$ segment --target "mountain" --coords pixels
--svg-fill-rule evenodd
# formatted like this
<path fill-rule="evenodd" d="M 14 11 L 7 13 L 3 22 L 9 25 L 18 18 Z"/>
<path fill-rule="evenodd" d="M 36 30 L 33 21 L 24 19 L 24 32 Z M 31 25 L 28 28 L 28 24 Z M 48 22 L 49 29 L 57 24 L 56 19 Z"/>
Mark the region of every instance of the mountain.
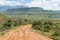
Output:
<path fill-rule="evenodd" d="M 37 12 L 44 11 L 48 11 L 43 9 L 44 8 L 34 7 L 20 7 L 20 8 L 8 9 L 4 12 L 16 13 L 20 13 L 31 12 Z"/>
<path fill-rule="evenodd" d="M 11 12 L 17 12 L 15 11 L 20 12 L 21 12 L 30 11 L 28 12 L 32 11 L 37 12 L 42 11 L 46 11 L 44 12 L 49 11 L 60 12 L 60 10 L 44 10 L 43 8 L 35 7 L 31 7 L 31 8 L 27 6 L 22 5 L 20 6 L 0 6 L 0 12 L 6 12 L 4 11 L 8 12 L 6 11 Z"/>
<path fill-rule="evenodd" d="M 52 18 L 52 19 L 60 19 L 60 12 L 56 12 L 52 10 L 44 10 L 43 8 L 40 8 L 40 7 L 24 7 L 24 6 L 16 6 L 16 7 L 10 7 L 10 8 L 9 7 L 5 8 L 6 10 L 5 11 L 4 10 L 2 14 L 5 14 L 6 15 L 14 18 L 27 18 L 28 19 L 29 18 L 29 19 L 34 19 L 35 18 L 35 19 L 40 19 L 40 18 Z M 30 17 L 30 18 L 29 17 Z"/>
<path fill-rule="evenodd" d="M 21 5 L 23 6 L 0 6 L 0 12 L 3 12 L 9 9 L 16 9 L 21 7 L 21 8 L 26 6 Z"/>
<path fill-rule="evenodd" d="M 18 8 L 18 5 L 17 7 L 15 6 L 0 6 L 0 12 L 3 12 L 7 10 L 8 9 Z"/>
<path fill-rule="evenodd" d="M 52 10 L 55 12 L 60 12 L 60 10 Z"/>

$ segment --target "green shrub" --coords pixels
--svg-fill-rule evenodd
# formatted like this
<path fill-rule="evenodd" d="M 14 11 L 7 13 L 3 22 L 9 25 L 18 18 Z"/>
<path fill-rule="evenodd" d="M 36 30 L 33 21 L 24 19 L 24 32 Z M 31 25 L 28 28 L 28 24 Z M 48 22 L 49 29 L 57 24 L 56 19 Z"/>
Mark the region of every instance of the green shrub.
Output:
<path fill-rule="evenodd" d="M 60 40 L 60 21 L 59 22 L 56 20 L 56 21 L 53 21 L 53 20 L 47 20 L 47 21 L 40 20 L 40 21 L 35 21 L 32 23 L 32 27 L 34 29 L 43 32 L 42 34 L 50 36 L 53 40 Z M 47 34 L 47 33 L 49 33 Z M 49 34 L 49 35 L 48 34 Z M 56 38 L 57 37 L 57 38 Z"/>

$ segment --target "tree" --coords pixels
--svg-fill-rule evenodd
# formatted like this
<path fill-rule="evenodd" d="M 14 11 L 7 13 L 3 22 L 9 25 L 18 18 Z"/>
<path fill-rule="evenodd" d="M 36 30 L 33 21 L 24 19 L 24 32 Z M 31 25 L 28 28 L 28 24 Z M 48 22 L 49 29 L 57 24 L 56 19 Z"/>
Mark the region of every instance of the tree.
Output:
<path fill-rule="evenodd" d="M 10 19 L 6 21 L 3 25 L 4 28 L 6 29 L 10 29 L 12 24 Z"/>

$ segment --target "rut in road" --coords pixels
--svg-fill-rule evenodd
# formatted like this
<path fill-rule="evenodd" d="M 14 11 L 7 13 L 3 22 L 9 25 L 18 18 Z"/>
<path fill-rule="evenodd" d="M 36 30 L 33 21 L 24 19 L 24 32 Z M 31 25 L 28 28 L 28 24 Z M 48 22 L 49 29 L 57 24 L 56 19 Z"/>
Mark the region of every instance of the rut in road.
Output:
<path fill-rule="evenodd" d="M 22 27 L 18 28 L 15 30 L 9 32 L 5 35 L 3 36 L 1 40 L 53 40 L 49 38 L 44 36 L 37 33 L 35 33 L 31 30 L 31 26 L 33 25 L 27 24 L 29 25 L 20 26 Z"/>

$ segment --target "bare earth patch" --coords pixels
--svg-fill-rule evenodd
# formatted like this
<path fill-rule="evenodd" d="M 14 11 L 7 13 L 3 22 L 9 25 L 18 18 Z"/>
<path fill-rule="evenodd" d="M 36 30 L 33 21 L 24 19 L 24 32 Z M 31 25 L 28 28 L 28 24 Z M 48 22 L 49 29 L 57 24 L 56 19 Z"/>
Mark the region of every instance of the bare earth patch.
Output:
<path fill-rule="evenodd" d="M 31 30 L 31 26 L 33 25 L 27 24 L 29 25 L 20 26 L 22 27 L 18 28 L 17 29 L 10 32 L 9 32 L 1 38 L 0 39 L 1 40 L 53 40 L 49 38 L 44 36 L 37 33 L 35 33 Z"/>

